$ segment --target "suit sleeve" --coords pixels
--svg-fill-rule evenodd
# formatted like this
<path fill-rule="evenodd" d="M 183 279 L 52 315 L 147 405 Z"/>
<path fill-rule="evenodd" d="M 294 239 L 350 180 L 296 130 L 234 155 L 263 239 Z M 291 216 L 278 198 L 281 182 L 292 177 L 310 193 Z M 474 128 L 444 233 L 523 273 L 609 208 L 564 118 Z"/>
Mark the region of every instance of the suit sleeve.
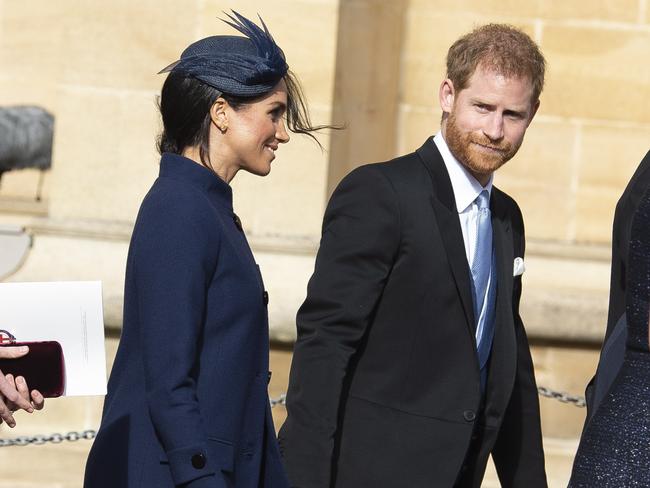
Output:
<path fill-rule="evenodd" d="M 375 164 L 356 169 L 343 180 L 331 198 L 324 217 L 322 238 L 313 275 L 309 283 L 307 297 L 297 315 L 298 338 L 294 350 L 287 400 L 288 417 L 280 432 L 280 447 L 292 487 L 307 488 L 325 488 L 330 486 L 339 417 L 346 381 L 352 359 L 368 329 L 397 252 L 400 236 L 400 217 L 395 191 L 387 178 Z"/>
<path fill-rule="evenodd" d="M 207 237 L 209 227 L 202 225 L 201 219 L 208 211 L 205 206 L 191 202 L 197 198 L 184 198 L 181 192 L 172 198 L 153 198 L 143 205 L 133 243 L 132 265 L 134 273 L 145 380 L 146 400 L 153 425 L 165 451 L 175 485 L 184 487 L 221 486 L 215 478 L 214 460 L 207 456 L 207 440 L 196 393 L 196 378 L 207 286 L 216 265 L 215 241 Z M 192 457 L 202 453 L 208 462 L 201 471 L 192 466 Z"/>
<path fill-rule="evenodd" d="M 534 369 L 526 333 L 519 312 L 519 305 L 522 288 L 521 275 L 515 279 L 513 295 L 513 306 L 517 351 L 517 366 L 514 387 L 492 454 L 501 484 L 505 488 L 516 488 L 524 486 L 528 488 L 547 488 L 544 460 L 538 392 L 534 375 Z M 518 250 L 517 256 L 524 256 L 525 244 L 523 221 L 517 204 L 512 201 L 515 209 L 513 223 L 516 232 L 520 237 L 519 242 L 515 242 L 514 250 Z"/>

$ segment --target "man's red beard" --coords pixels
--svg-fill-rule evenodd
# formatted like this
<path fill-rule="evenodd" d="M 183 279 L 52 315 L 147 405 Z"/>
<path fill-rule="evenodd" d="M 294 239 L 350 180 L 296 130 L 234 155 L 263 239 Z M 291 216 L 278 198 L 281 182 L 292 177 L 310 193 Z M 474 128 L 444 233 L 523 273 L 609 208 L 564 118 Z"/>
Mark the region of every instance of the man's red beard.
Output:
<path fill-rule="evenodd" d="M 516 146 L 504 140 L 497 142 L 493 141 L 481 133 L 463 132 L 458 126 L 453 110 L 449 115 L 446 123 L 445 140 L 451 152 L 462 165 L 466 167 L 474 177 L 488 176 L 499 168 L 514 156 L 521 145 L 521 141 Z M 484 149 L 476 145 L 484 146 L 491 149 Z"/>

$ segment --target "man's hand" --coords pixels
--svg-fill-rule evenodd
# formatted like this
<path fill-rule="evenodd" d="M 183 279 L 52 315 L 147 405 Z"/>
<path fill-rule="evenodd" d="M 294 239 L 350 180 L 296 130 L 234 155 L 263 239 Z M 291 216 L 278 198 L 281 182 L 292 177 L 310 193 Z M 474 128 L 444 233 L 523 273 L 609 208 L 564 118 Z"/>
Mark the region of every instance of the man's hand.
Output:
<path fill-rule="evenodd" d="M 0 370 L 0 422 L 5 421 L 11 428 L 15 427 L 16 423 L 12 413 L 20 408 L 31 414 L 34 410 L 41 410 L 44 405 L 44 399 L 40 392 L 33 390 L 30 395 L 28 386 L 24 378 L 20 376 L 15 378 L 10 374 L 4 375 Z M 21 357 L 29 352 L 29 348 L 25 346 L 18 347 L 0 347 L 0 358 L 8 358 L 8 359 Z"/>

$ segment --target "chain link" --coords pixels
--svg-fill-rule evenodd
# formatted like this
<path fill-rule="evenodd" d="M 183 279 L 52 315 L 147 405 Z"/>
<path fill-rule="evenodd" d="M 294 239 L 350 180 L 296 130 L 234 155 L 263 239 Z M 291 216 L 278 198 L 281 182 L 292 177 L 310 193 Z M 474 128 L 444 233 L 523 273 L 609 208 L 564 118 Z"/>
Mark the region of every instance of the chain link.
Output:
<path fill-rule="evenodd" d="M 59 444 L 65 441 L 74 442 L 81 440 L 93 440 L 96 436 L 97 430 L 85 430 L 83 431 L 72 431 L 65 434 L 54 433 L 49 436 L 45 435 L 23 436 L 5 439 L 0 439 L 0 447 L 4 447 L 34 445 L 43 445 L 48 443 Z M 566 393 L 552 390 L 546 387 L 538 387 L 538 391 L 541 396 L 554 399 L 564 403 L 571 404 L 577 407 L 582 408 L 586 406 L 584 397 L 570 395 Z M 270 398 L 271 409 L 278 405 L 286 406 L 286 394 L 282 394 L 276 398 Z"/>
<path fill-rule="evenodd" d="M 65 434 L 56 433 L 49 435 L 22 436 L 8 439 L 0 439 L 0 447 L 22 446 L 31 445 L 43 445 L 47 443 L 59 444 L 65 441 L 74 442 L 81 440 L 91 440 L 95 438 L 96 434 L 96 430 L 84 430 L 86 431 L 78 432 L 73 431 Z"/>
<path fill-rule="evenodd" d="M 277 405 L 286 406 L 286 394 L 281 394 L 279 397 L 275 398 L 270 398 L 270 402 L 271 408 L 273 408 Z"/>
<path fill-rule="evenodd" d="M 538 387 L 538 392 L 541 396 L 557 400 L 563 403 L 571 404 L 578 408 L 582 408 L 586 407 L 586 402 L 584 397 L 575 395 L 571 395 L 565 392 L 556 391 L 546 387 Z"/>

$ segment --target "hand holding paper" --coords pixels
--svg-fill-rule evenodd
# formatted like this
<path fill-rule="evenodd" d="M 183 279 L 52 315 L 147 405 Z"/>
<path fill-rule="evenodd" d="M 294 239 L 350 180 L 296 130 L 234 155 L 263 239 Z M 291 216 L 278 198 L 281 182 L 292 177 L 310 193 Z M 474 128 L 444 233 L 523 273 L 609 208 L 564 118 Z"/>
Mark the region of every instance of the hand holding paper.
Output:
<path fill-rule="evenodd" d="M 43 408 L 44 400 L 41 394 L 35 390 L 31 393 L 34 400 L 34 405 L 31 404 L 29 390 L 24 378 L 20 377 L 14 379 L 12 375 L 4 375 L 0 370 L 0 422 L 5 421 L 12 429 L 16 424 L 12 414 L 14 410 L 22 409 L 30 413 L 36 408 L 40 410 Z M 28 353 L 28 347 L 2 347 L 0 350 L 0 359 L 4 358 L 8 359 L 21 357 Z"/>
<path fill-rule="evenodd" d="M 45 396 L 103 395 L 106 391 L 106 377 L 101 282 L 48 282 L 44 283 L 0 283 L 0 323 L 2 327 L 0 341 L 5 344 L 29 345 L 29 353 L 17 359 L 0 359 L 0 369 L 6 374 L 12 372 L 15 377 L 22 376 L 27 379 L 27 384 Z M 27 386 L 23 387 L 20 382 L 14 382 L 14 388 L 21 389 L 24 399 L 34 401 L 35 405 L 40 407 L 42 398 L 26 395 Z M 11 346 L 0 346 L 1 350 Z"/>

